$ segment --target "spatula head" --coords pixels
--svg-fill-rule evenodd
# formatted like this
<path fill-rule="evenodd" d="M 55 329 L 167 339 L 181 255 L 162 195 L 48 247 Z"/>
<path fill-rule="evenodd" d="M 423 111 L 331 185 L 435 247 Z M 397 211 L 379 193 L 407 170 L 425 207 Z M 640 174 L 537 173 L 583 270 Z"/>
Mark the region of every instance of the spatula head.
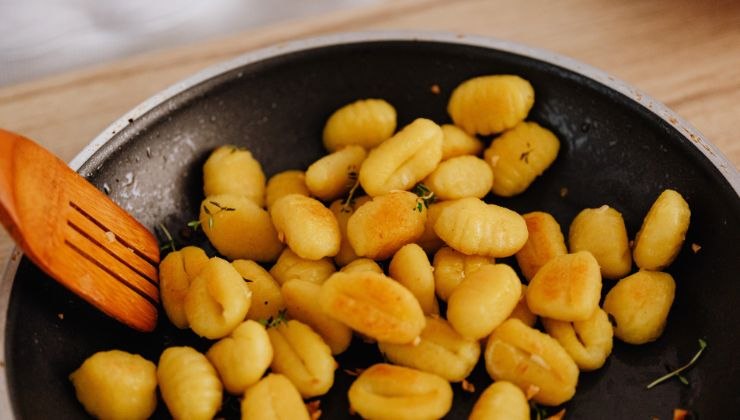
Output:
<path fill-rule="evenodd" d="M 2 208 L 0 219 L 26 255 L 45 272 L 78 295 L 112 317 L 138 330 L 152 331 L 157 322 L 159 245 L 153 234 L 120 207 L 55 156 L 30 140 L 0 129 L 0 201 Z"/>

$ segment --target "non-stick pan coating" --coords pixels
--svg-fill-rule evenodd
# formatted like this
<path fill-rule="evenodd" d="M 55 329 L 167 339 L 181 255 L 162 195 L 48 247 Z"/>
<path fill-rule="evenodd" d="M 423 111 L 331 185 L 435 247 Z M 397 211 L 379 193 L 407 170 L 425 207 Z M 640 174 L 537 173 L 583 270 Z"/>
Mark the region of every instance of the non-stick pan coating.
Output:
<path fill-rule="evenodd" d="M 670 418 L 675 407 L 687 408 L 705 419 L 736 418 L 740 415 L 740 332 L 737 306 L 740 301 L 740 200 L 733 188 L 690 138 L 631 98 L 572 71 L 531 58 L 471 45 L 405 40 L 334 45 L 274 56 L 227 72 L 174 96 L 114 134 L 83 166 L 80 172 L 150 228 L 163 224 L 176 236 L 178 245 L 200 244 L 213 253 L 201 233 L 187 236 L 186 222 L 195 219 L 202 194 L 202 165 L 209 152 L 218 145 L 229 143 L 247 147 L 262 164 L 267 176 L 286 169 L 304 169 L 324 152 L 320 141 L 323 124 L 334 109 L 358 98 L 385 98 L 397 108 L 399 128 L 420 116 L 447 123 L 446 103 L 452 88 L 471 76 L 498 73 L 518 74 L 532 82 L 537 97 L 529 118 L 553 130 L 563 143 L 557 161 L 525 194 L 511 199 L 487 198 L 521 212 L 544 210 L 553 214 L 566 232 L 573 217 L 584 208 L 608 204 L 623 213 L 630 237 L 634 237 L 649 206 L 664 188 L 679 190 L 692 207 L 691 224 L 681 255 L 668 270 L 677 280 L 677 293 L 664 334 L 654 343 L 634 347 L 615 340 L 614 351 L 602 370 L 581 374 L 576 397 L 566 405 L 568 419 Z M 14 414 L 20 419 L 85 418 L 67 376 L 94 352 L 116 348 L 138 353 L 155 362 L 165 346 L 189 344 L 204 351 L 210 343 L 171 326 L 162 312 L 157 330 L 151 334 L 139 334 L 105 317 L 39 272 L 25 259 L 18 269 L 9 304 L 6 331 L 6 372 Z M 322 399 L 323 418 L 348 418 L 346 390 L 353 378 L 339 368 L 332 393 Z M 481 365 L 470 379 L 477 392 L 465 393 L 455 384 L 456 398 L 449 418 L 466 418 L 473 403 L 490 381 Z M 699 337 L 710 345 L 697 365 L 685 374 L 691 385 L 674 380 L 646 391 L 645 384 L 688 361 L 698 348 Z M 374 347 L 356 342 L 348 353 L 339 357 L 342 368 L 365 367 L 382 358 Z M 238 417 L 238 398 L 227 397 L 222 414 L 229 418 Z M 168 417 L 161 400 L 155 417 Z M 701 246 L 699 253 L 690 251 L 692 242 Z M 608 290 L 614 282 L 605 280 L 603 289 Z M 440 94 L 433 93 L 432 85 L 440 86 Z"/>

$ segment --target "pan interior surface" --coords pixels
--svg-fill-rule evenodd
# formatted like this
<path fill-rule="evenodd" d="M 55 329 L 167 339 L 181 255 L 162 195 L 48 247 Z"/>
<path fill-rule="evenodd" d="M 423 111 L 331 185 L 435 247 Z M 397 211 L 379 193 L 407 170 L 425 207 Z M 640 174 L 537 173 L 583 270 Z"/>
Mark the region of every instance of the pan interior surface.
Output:
<path fill-rule="evenodd" d="M 518 74 L 531 82 L 536 92 L 535 104 L 528 118 L 554 131 L 562 143 L 556 163 L 522 195 L 507 199 L 489 196 L 488 200 L 523 213 L 538 210 L 553 213 L 565 233 L 578 211 L 607 204 L 622 212 L 631 239 L 635 235 L 650 205 L 664 188 L 679 190 L 689 203 L 693 214 L 686 242 L 676 262 L 667 270 L 677 280 L 677 293 L 664 334 L 655 342 L 635 347 L 615 340 L 614 350 L 603 369 L 581 374 L 575 398 L 565 405 L 568 418 L 670 418 L 674 408 L 685 408 L 704 418 L 737 418 L 740 413 L 740 361 L 740 333 L 735 302 L 740 302 L 738 241 L 740 237 L 740 200 L 728 182 L 696 146 L 669 123 L 626 96 L 573 71 L 524 56 L 477 46 L 438 42 L 399 40 L 333 45 L 269 57 L 226 72 L 171 97 L 117 133 L 84 164 L 80 171 L 151 230 L 164 226 L 173 233 L 178 246 L 193 244 L 203 246 L 211 256 L 216 254 L 201 233 L 192 233 L 185 225 L 197 217 L 202 194 L 202 165 L 211 150 L 224 143 L 247 147 L 261 163 L 267 176 L 289 169 L 304 169 L 325 152 L 321 143 L 322 128 L 329 115 L 340 106 L 361 98 L 384 98 L 398 111 L 398 128 L 421 116 L 443 124 L 450 121 L 445 107 L 452 89 L 467 78 L 487 74 Z M 6 331 L 6 374 L 15 416 L 20 419 L 53 418 L 87 418 L 67 376 L 97 350 L 123 349 L 156 362 L 164 347 L 189 344 L 204 352 L 211 344 L 171 325 L 162 311 L 154 334 L 137 333 L 104 316 L 47 278 L 24 258 L 18 269 L 10 299 Z M 343 369 L 363 368 L 383 359 L 375 347 L 356 340 L 348 352 L 339 356 L 334 388 L 320 402 L 324 418 L 348 418 L 346 391 L 354 378 Z M 455 401 L 447 418 L 467 418 L 473 403 L 491 381 L 481 364 L 469 379 L 476 389 L 472 394 L 454 383 Z M 709 346 L 697 365 L 685 373 L 689 386 L 673 380 L 647 391 L 646 384 L 687 362 L 696 351 L 701 337 Z M 238 419 L 239 398 L 226 396 L 221 416 Z M 161 399 L 154 418 L 169 418 Z M 604 280 L 605 292 L 615 282 Z M 702 248 L 692 253 L 691 243 Z"/>

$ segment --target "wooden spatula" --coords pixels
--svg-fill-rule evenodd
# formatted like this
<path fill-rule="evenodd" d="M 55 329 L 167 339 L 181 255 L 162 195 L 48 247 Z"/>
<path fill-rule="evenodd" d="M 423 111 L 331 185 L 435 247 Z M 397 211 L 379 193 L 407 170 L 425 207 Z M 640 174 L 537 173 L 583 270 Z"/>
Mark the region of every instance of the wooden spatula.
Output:
<path fill-rule="evenodd" d="M 0 220 L 27 257 L 54 279 L 108 315 L 139 331 L 153 331 L 157 320 L 159 247 L 156 238 L 142 225 L 91 184 L 48 151 L 26 138 L 0 129 Z"/>

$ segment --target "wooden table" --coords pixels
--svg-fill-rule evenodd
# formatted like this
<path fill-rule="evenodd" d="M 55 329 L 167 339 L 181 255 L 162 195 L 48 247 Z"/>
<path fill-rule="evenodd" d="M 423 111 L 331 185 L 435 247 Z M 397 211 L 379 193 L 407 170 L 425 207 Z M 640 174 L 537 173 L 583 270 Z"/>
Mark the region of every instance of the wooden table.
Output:
<path fill-rule="evenodd" d="M 69 161 L 95 136 L 119 116 L 156 92 L 205 67 L 257 48 L 293 39 L 335 32 L 400 29 L 476 34 L 509 40 L 564 54 L 604 70 L 632 84 L 666 104 L 693 124 L 725 154 L 736 167 L 740 164 L 740 142 L 737 121 L 740 114 L 740 2 L 733 0 L 659 0 L 637 1 L 585 0 L 522 0 L 515 2 L 499 0 L 389 0 L 379 5 L 281 24 L 195 45 L 133 57 L 125 60 L 25 84 L 0 88 L 0 126 L 23 134 L 38 141 L 64 159 Z M 4 266 L 12 245 L 5 232 L 0 232 L 0 267 Z"/>

